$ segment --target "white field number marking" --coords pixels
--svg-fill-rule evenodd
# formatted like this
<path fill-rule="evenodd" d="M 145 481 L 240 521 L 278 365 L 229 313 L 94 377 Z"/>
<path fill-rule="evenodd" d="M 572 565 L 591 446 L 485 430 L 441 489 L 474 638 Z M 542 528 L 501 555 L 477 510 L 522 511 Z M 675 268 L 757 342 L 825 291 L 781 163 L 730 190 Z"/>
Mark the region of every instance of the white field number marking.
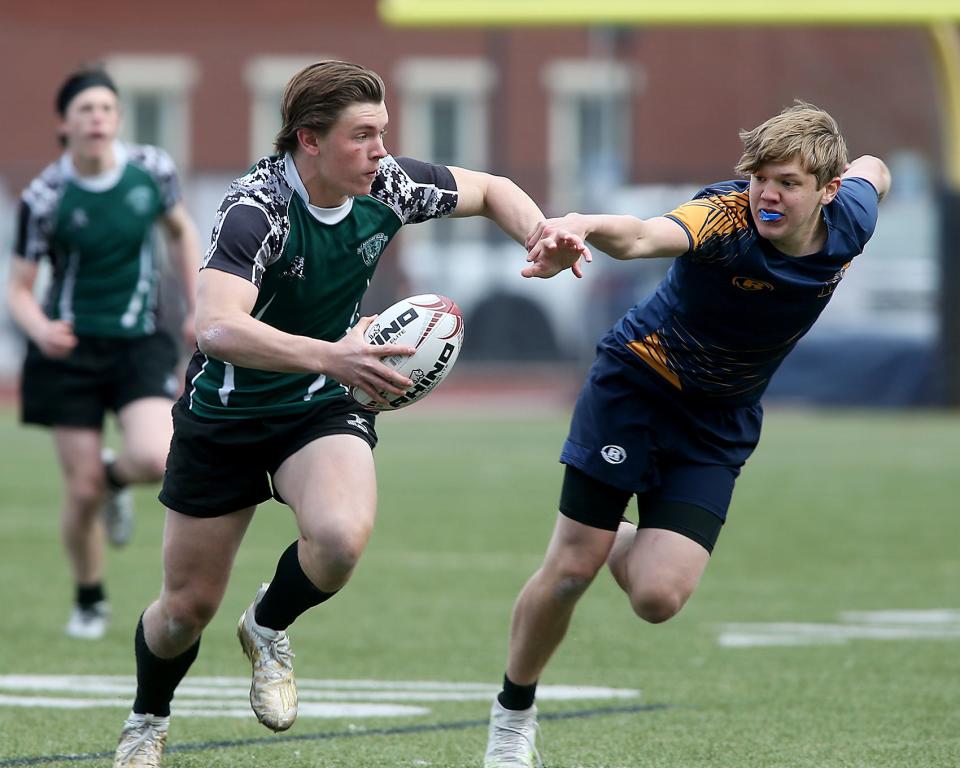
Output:
<path fill-rule="evenodd" d="M 853 640 L 929 640 L 960 639 L 960 610 L 950 609 L 904 610 L 852 611 L 840 613 L 839 623 L 730 623 L 720 625 L 718 643 L 725 647 L 795 646 L 821 644 L 843 644 Z"/>
<path fill-rule="evenodd" d="M 298 679 L 299 717 L 326 718 L 363 718 L 416 716 L 430 713 L 429 704 L 458 701 L 491 701 L 500 688 L 493 684 L 402 681 Z M 116 708 L 129 710 L 136 687 L 134 677 L 125 676 L 37 675 L 0 675 L 0 706 L 63 709 Z M 178 689 L 172 706 L 173 714 L 199 717 L 250 717 L 249 678 L 196 677 L 186 679 Z M 545 685 L 538 687 L 538 699 L 563 701 L 637 698 L 640 690 L 585 686 Z"/>

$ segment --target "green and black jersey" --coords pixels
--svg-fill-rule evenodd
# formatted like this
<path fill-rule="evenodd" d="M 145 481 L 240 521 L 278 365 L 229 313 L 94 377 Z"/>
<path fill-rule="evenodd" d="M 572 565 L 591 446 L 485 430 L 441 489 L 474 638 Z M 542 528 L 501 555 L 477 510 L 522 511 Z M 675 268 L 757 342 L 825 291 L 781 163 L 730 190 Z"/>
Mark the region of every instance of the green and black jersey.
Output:
<path fill-rule="evenodd" d="M 457 205 L 456 183 L 448 167 L 388 156 L 381 161 L 370 194 L 348 199 L 342 206 L 332 209 L 313 207 L 290 155 L 264 158 L 228 188 L 216 217 L 211 244 L 201 267 L 221 270 L 247 279 L 260 289 L 252 316 L 286 333 L 336 342 L 359 320 L 359 306 L 384 249 L 403 224 L 420 222 L 450 214 Z M 339 383 L 323 375 L 279 373 L 239 367 L 196 351 L 188 370 L 184 396 L 192 412 L 208 418 L 249 418 L 296 412 L 324 399 L 342 396 L 346 389 Z"/>
<path fill-rule="evenodd" d="M 44 170 L 22 193 L 15 253 L 30 261 L 51 260 L 53 277 L 43 304 L 47 317 L 71 322 L 76 334 L 97 337 L 136 337 L 153 333 L 156 327 L 158 266 L 156 261 L 154 223 L 181 199 L 175 166 L 166 152 L 153 146 L 114 144 L 116 168 L 98 177 L 78 177 L 68 152 Z"/>

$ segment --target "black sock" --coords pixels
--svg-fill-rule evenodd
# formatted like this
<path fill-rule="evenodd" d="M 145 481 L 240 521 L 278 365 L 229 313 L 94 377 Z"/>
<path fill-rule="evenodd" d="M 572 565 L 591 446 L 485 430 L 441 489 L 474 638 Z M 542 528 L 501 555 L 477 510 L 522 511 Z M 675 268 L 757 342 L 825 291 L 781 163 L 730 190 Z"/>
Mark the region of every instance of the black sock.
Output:
<path fill-rule="evenodd" d="M 77 584 L 76 589 L 76 604 L 82 608 L 89 608 L 101 601 L 105 600 L 105 593 L 102 582 L 86 586 Z"/>
<path fill-rule="evenodd" d="M 275 630 L 285 630 L 296 618 L 309 609 L 329 599 L 335 594 L 321 591 L 312 583 L 303 571 L 298 558 L 298 542 L 296 541 L 284 551 L 279 560 L 273 581 L 256 609 L 255 618 L 258 625 Z"/>
<path fill-rule="evenodd" d="M 145 643 L 142 616 L 137 626 L 135 637 L 135 651 L 137 667 L 137 692 L 132 711 L 139 714 L 151 714 L 161 717 L 170 716 L 170 706 L 175 690 L 198 655 L 200 643 L 200 638 L 186 651 L 180 655 L 171 659 L 162 659 L 153 654 Z"/>
<path fill-rule="evenodd" d="M 511 710 L 525 710 L 530 708 L 534 703 L 537 685 L 537 682 L 527 685 L 519 685 L 515 684 L 504 674 L 503 686 L 503 690 L 498 696 L 499 703 L 505 708 Z"/>
<path fill-rule="evenodd" d="M 111 490 L 116 491 L 122 490 L 129 484 L 121 480 L 117 477 L 115 469 L 115 461 L 110 462 L 105 464 L 105 471 L 106 481 Z"/>

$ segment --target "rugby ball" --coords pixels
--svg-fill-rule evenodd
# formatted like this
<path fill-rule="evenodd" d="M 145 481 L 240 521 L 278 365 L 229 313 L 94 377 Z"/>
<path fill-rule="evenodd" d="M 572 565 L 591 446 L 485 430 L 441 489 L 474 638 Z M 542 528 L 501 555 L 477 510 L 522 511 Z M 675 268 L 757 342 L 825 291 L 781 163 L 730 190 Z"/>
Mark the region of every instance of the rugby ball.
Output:
<path fill-rule="evenodd" d="M 444 296 L 433 294 L 423 294 L 401 300 L 383 311 L 365 332 L 365 339 L 372 344 L 395 344 L 412 346 L 417 351 L 411 356 L 390 356 L 382 359 L 384 364 L 411 379 L 412 386 L 402 395 L 387 394 L 388 404 L 376 403 L 363 391 L 352 386 L 350 395 L 366 409 L 377 411 L 395 410 L 413 404 L 427 395 L 448 375 L 456 360 L 463 342 L 464 326 L 460 310 L 452 300 Z"/>

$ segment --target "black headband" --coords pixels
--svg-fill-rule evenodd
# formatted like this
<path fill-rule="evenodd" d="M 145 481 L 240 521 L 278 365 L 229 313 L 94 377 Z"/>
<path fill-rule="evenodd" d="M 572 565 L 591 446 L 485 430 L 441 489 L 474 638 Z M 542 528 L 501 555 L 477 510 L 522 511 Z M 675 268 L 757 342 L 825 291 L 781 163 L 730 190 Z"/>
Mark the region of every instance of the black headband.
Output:
<path fill-rule="evenodd" d="M 68 78 L 57 93 L 56 102 L 56 108 L 59 115 L 64 116 L 70 102 L 81 92 L 91 87 L 103 86 L 117 94 L 116 85 L 106 72 L 99 70 L 94 70 L 75 74 Z"/>

